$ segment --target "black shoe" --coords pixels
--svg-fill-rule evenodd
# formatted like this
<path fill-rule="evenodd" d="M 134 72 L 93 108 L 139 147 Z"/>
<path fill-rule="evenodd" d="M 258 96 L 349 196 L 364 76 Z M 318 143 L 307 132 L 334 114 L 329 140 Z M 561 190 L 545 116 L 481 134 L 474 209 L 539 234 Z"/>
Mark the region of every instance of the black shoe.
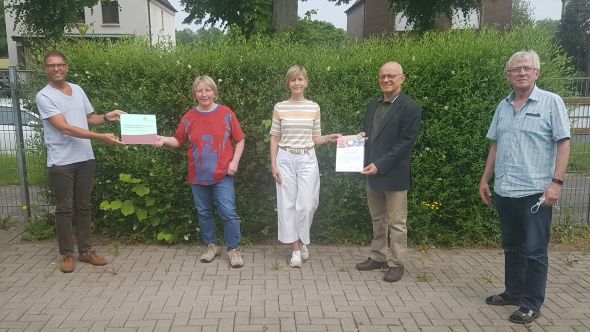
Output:
<path fill-rule="evenodd" d="M 388 267 L 387 262 L 382 262 L 376 261 L 370 258 L 367 259 L 367 260 L 361 263 L 356 264 L 356 268 L 361 271 L 367 271 L 376 269 L 380 269 L 384 267 Z"/>
<path fill-rule="evenodd" d="M 404 268 L 403 266 L 401 267 L 390 267 L 388 271 L 386 273 L 384 277 L 384 281 L 389 282 L 395 282 L 400 281 L 404 273 Z"/>
<path fill-rule="evenodd" d="M 520 308 L 512 313 L 509 318 L 509 321 L 513 323 L 520 324 L 524 324 L 522 325 L 528 324 L 532 322 L 537 318 L 541 316 L 540 311 L 537 311 L 523 307 L 520 307 Z"/>
<path fill-rule="evenodd" d="M 489 305 L 495 305 L 499 306 L 510 305 L 520 305 L 520 300 L 518 299 L 512 299 L 508 297 L 504 292 L 500 294 L 490 296 L 485 299 L 485 303 Z"/>

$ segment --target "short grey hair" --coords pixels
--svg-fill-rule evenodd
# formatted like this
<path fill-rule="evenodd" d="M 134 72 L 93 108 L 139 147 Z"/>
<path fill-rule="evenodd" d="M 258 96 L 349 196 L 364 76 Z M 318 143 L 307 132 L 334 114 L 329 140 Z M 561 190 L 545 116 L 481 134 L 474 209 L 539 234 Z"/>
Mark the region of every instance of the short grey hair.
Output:
<path fill-rule="evenodd" d="M 521 61 L 525 61 L 529 60 L 532 61 L 533 68 L 539 70 L 540 68 L 540 59 L 538 54 L 533 50 L 530 50 L 526 51 L 520 51 L 513 54 L 509 59 L 506 64 L 505 70 L 506 72 L 510 69 L 510 65 L 514 62 Z"/>

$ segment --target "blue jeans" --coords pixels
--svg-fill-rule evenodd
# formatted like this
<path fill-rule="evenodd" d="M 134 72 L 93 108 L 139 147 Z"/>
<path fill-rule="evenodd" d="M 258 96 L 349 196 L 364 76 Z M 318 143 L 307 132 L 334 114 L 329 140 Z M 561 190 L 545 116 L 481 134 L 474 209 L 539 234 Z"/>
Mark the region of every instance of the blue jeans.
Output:
<path fill-rule="evenodd" d="M 229 250 L 235 249 L 239 246 L 241 237 L 239 220 L 236 211 L 235 203 L 234 184 L 233 176 L 225 176 L 221 182 L 211 185 L 192 185 L 192 190 L 194 202 L 197 209 L 202 240 L 206 245 L 218 243 L 216 231 L 215 219 L 213 215 L 213 201 L 215 201 L 215 205 L 218 213 L 223 223 L 224 236 L 225 242 Z"/>
<path fill-rule="evenodd" d="M 498 212 L 501 225 L 502 243 L 505 255 L 505 277 L 506 295 L 511 298 L 520 299 L 523 307 L 534 310 L 539 310 L 544 302 L 548 268 L 548 256 L 547 252 L 550 236 L 552 213 L 552 207 L 541 206 L 536 213 L 531 213 L 531 208 L 543 194 L 539 194 L 518 198 L 504 197 L 494 194 L 494 204 Z"/>

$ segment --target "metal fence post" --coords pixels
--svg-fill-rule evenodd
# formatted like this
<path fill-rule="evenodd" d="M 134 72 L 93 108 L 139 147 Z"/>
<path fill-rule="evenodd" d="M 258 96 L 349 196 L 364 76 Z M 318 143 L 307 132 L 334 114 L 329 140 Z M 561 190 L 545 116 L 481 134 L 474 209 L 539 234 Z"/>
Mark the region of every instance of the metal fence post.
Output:
<path fill-rule="evenodd" d="M 22 125 L 23 126 L 21 110 L 18 78 L 18 74 L 16 66 L 10 66 L 9 72 L 12 96 L 12 107 L 16 117 L 15 131 L 16 135 L 16 147 L 17 145 L 16 153 L 18 166 L 20 185 L 21 207 L 23 207 L 26 212 L 25 218 L 28 222 L 31 217 L 31 213 L 29 189 L 29 184 L 27 175 L 27 171 L 25 149 Z"/>

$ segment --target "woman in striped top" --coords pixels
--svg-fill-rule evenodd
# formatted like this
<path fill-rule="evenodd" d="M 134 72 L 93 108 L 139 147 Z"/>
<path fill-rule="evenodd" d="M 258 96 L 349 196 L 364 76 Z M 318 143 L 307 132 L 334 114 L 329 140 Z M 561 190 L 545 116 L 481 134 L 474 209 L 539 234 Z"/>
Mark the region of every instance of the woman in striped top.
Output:
<path fill-rule="evenodd" d="M 276 182 L 278 221 L 278 240 L 284 243 L 291 243 L 293 252 L 288 265 L 301 268 L 303 260 L 309 259 L 309 252 L 307 246 L 310 242 L 309 230 L 313 219 L 313 215 L 319 204 L 319 171 L 314 146 L 329 142 L 334 142 L 343 135 L 337 134 L 321 135 L 320 116 L 320 108 L 318 104 L 304 97 L 304 93 L 308 83 L 308 77 L 306 69 L 301 66 L 293 66 L 287 70 L 285 82 L 291 93 L 290 99 L 275 104 L 272 120 L 270 148 L 272 173 Z"/>

